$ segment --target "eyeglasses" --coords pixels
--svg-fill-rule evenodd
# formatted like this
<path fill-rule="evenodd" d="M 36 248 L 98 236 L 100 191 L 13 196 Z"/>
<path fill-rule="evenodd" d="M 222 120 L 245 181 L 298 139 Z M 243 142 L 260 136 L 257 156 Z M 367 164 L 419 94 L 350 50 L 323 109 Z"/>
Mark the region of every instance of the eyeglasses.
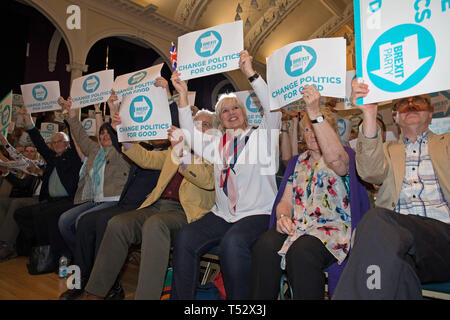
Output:
<path fill-rule="evenodd" d="M 418 96 L 416 97 L 412 97 L 403 99 L 399 101 L 394 105 L 394 109 L 398 111 L 401 109 L 408 107 L 410 103 L 411 103 L 416 106 L 422 107 L 423 106 L 428 106 L 428 102 L 425 98 Z"/>

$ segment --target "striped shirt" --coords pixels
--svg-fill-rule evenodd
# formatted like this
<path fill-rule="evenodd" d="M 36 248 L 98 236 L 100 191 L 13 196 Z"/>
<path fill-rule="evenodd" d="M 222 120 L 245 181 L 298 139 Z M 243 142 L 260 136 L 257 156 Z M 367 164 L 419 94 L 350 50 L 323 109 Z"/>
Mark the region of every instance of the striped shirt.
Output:
<path fill-rule="evenodd" d="M 429 131 L 425 131 L 417 136 L 415 143 L 403 136 L 403 140 L 405 145 L 405 157 L 406 163 L 405 168 L 405 172 L 399 201 L 394 211 L 399 213 L 417 215 L 432 218 L 446 223 L 450 223 L 450 210 L 449 205 L 443 194 L 430 157 L 428 145 Z"/>

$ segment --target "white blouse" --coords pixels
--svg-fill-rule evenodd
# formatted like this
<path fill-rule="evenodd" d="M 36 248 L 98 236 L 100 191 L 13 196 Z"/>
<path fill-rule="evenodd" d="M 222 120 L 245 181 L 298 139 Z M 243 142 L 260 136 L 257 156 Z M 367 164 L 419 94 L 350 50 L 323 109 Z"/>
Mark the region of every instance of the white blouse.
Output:
<path fill-rule="evenodd" d="M 219 146 L 222 141 L 222 137 L 213 135 L 203 134 L 198 130 L 194 128 L 190 106 L 179 109 L 179 118 L 181 128 L 187 131 L 186 141 L 197 155 L 214 164 L 216 202 L 211 211 L 228 222 L 232 223 L 251 215 L 265 214 L 270 215 L 277 192 L 275 175 L 278 169 L 279 153 L 279 132 L 281 125 L 281 112 L 270 112 L 267 83 L 260 77 L 251 84 L 265 111 L 260 126 L 253 132 L 234 166 L 235 178 L 239 197 L 236 206 L 236 211 L 230 210 L 227 196 L 220 187 L 221 171 L 225 168 L 219 153 Z M 249 129 L 242 134 L 247 134 Z M 231 163 L 230 159 L 226 162 Z"/>

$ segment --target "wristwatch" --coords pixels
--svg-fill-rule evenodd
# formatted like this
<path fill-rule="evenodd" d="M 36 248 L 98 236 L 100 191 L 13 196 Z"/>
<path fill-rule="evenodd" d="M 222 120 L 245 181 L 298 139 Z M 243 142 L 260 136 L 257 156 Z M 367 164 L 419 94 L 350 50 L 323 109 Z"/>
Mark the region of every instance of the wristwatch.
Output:
<path fill-rule="evenodd" d="M 316 119 L 311 119 L 311 123 L 313 124 L 318 123 L 320 123 L 324 121 L 324 119 L 323 115 L 319 115 Z"/>
<path fill-rule="evenodd" d="M 256 79 L 260 77 L 261 76 L 257 73 L 255 73 L 255 74 L 249 77 L 248 80 L 250 83 L 251 83 L 256 80 Z"/>

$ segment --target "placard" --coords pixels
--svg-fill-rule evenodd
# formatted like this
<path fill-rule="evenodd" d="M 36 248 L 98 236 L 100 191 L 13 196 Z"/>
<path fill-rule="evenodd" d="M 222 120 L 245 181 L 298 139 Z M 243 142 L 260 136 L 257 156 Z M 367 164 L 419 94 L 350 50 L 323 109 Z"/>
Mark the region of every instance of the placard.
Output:
<path fill-rule="evenodd" d="M 9 126 L 11 121 L 12 109 L 12 91 L 10 91 L 2 100 L 0 103 L 0 131 L 6 138 L 7 134 L 7 129 Z"/>
<path fill-rule="evenodd" d="M 177 69 L 180 73 L 180 79 L 186 80 L 229 71 L 239 69 L 239 54 L 244 48 L 243 25 L 241 20 L 235 22 L 219 25 L 214 27 L 193 32 L 184 35 L 178 38 L 178 65 Z"/>
<path fill-rule="evenodd" d="M 58 132 L 59 131 L 59 127 L 58 124 L 54 123 L 47 122 L 45 123 L 41 123 L 41 128 L 40 133 L 41 135 L 44 139 L 46 143 L 50 142 L 50 139 L 53 134 Z"/>
<path fill-rule="evenodd" d="M 450 27 L 450 2 L 446 0 L 437 1 L 401 0 L 390 1 L 372 0 L 354 0 L 355 38 L 357 77 L 362 79 L 369 87 L 370 92 L 367 97 L 358 99 L 358 105 L 378 102 L 450 89 L 450 82 L 448 60 L 450 56 L 450 45 L 448 34 Z"/>
<path fill-rule="evenodd" d="M 123 75 L 116 77 L 115 82 L 114 80 L 113 88 L 120 102 L 124 97 L 131 94 L 135 94 L 149 92 L 149 88 L 154 85 L 155 79 L 155 75 L 160 73 L 163 66 L 163 63 L 144 69 Z"/>
<path fill-rule="evenodd" d="M 83 128 L 89 136 L 96 136 L 97 134 L 96 118 L 87 118 L 82 121 L 82 126 Z"/>
<path fill-rule="evenodd" d="M 262 108 L 261 103 L 259 99 L 256 94 L 251 90 L 249 91 L 240 91 L 234 93 L 239 100 L 245 106 L 248 120 L 248 124 L 252 126 L 259 126 L 262 120 L 262 115 L 259 113 Z"/>
<path fill-rule="evenodd" d="M 346 46 L 344 38 L 324 38 L 307 41 L 301 41 L 289 44 L 274 52 L 267 60 L 267 79 L 270 96 L 270 106 L 271 110 L 275 110 L 287 105 L 292 102 L 302 98 L 301 91 L 305 85 L 315 85 L 322 96 L 330 97 L 345 98 L 346 58 Z"/>
<path fill-rule="evenodd" d="M 60 87 L 58 81 L 50 81 L 46 82 L 42 82 L 29 84 L 20 85 L 21 89 L 23 101 L 28 113 L 34 113 L 50 111 L 62 109 L 61 108 L 58 103 L 58 99 L 60 96 Z"/>
<path fill-rule="evenodd" d="M 106 70 L 90 74 L 73 80 L 70 95 L 72 99 L 72 109 L 78 109 L 87 106 L 104 102 L 110 97 L 113 86 L 114 74 L 114 70 Z"/>
<path fill-rule="evenodd" d="M 118 138 L 119 142 L 128 141 L 136 141 L 162 139 L 167 139 L 167 131 L 171 125 L 171 117 L 167 94 L 165 88 L 154 86 L 155 79 L 160 76 L 160 69 L 152 69 L 151 74 L 147 75 L 151 85 L 145 87 L 149 90 L 124 95 L 120 107 L 121 125 L 117 125 Z"/>

